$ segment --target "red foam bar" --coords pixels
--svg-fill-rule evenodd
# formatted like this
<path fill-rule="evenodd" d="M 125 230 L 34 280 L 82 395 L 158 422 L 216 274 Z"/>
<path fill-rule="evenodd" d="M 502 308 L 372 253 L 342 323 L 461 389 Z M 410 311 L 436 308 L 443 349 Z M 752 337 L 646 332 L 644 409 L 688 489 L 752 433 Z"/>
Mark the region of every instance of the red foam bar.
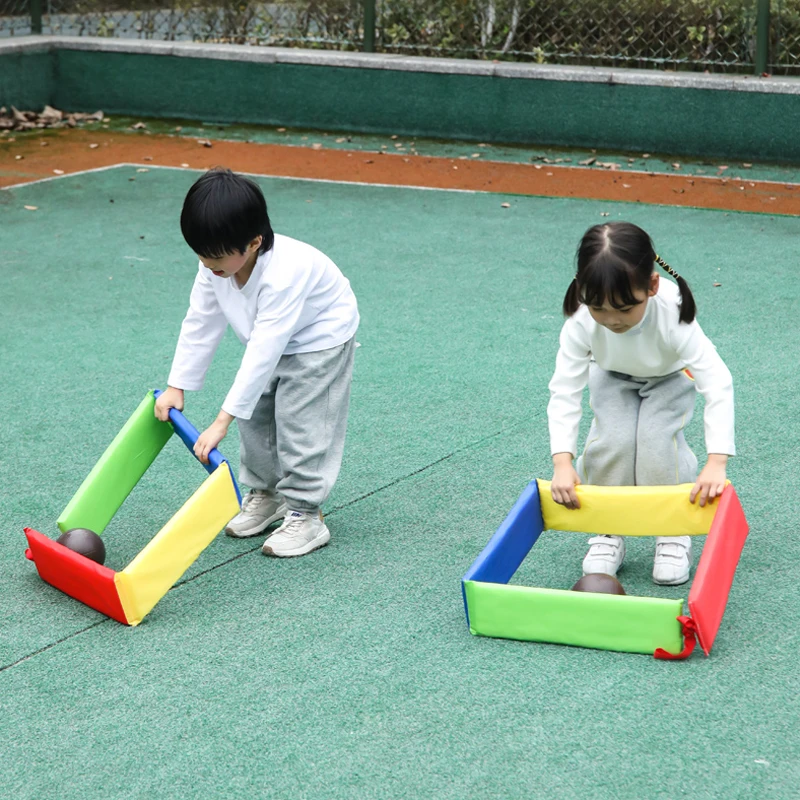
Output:
<path fill-rule="evenodd" d="M 56 588 L 96 610 L 124 624 L 129 624 L 124 612 L 115 583 L 115 572 L 67 548 L 55 541 L 30 528 L 25 528 L 25 533 L 31 550 L 26 554 L 36 565 L 39 574 L 42 579 Z"/>
<path fill-rule="evenodd" d="M 723 617 L 736 569 L 749 529 L 742 507 L 733 486 L 729 484 L 718 501 L 719 505 L 708 535 L 689 595 L 688 602 L 690 613 L 695 623 L 700 644 L 705 654 L 709 654 Z"/>

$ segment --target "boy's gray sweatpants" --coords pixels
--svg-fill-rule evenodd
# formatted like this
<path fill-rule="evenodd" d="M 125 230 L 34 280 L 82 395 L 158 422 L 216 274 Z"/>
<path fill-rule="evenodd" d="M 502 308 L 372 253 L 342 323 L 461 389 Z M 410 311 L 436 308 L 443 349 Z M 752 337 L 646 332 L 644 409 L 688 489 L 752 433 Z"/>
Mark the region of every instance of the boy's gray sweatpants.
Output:
<path fill-rule="evenodd" d="M 640 378 L 601 369 L 593 361 L 590 366 L 589 385 L 590 402 L 594 416 L 583 453 L 576 462 L 576 469 L 583 483 L 616 486 L 693 483 L 697 476 L 697 458 L 686 443 L 684 432 L 693 415 L 696 396 L 694 381 L 682 371 L 655 378 Z"/>
<path fill-rule="evenodd" d="M 289 510 L 316 512 L 328 496 L 338 476 L 343 454 L 355 349 L 355 337 L 342 345 L 321 351 L 283 355 L 250 420 L 237 420 L 241 441 L 240 481 L 253 489 L 276 491 L 285 498 Z"/>

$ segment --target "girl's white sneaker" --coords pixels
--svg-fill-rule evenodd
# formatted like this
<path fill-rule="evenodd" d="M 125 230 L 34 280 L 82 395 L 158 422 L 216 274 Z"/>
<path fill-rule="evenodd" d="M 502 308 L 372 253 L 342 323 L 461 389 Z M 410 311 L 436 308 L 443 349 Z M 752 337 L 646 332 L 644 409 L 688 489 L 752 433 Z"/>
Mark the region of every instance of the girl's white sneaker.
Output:
<path fill-rule="evenodd" d="M 288 511 L 281 527 L 268 537 L 262 547 L 262 552 L 266 555 L 278 557 L 290 557 L 304 555 L 327 544 L 330 539 L 330 533 L 320 512 L 310 513 L 305 513 L 298 511 Z"/>
<path fill-rule="evenodd" d="M 600 535 L 589 539 L 590 548 L 583 561 L 583 575 L 600 573 L 615 576 L 623 562 L 625 554 L 625 543 L 623 537 L 608 535 Z"/>
<path fill-rule="evenodd" d="M 661 585 L 678 585 L 688 582 L 690 573 L 691 545 L 691 537 L 687 536 L 677 537 L 656 537 L 656 550 L 652 578 L 654 583 Z"/>

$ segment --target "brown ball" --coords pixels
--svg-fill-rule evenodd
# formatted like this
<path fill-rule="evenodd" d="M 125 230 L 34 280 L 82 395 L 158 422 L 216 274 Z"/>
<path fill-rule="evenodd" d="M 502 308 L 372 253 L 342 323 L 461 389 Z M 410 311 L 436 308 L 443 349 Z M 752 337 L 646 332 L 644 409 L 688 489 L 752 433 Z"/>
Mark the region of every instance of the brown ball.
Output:
<path fill-rule="evenodd" d="M 615 577 L 601 573 L 586 574 L 572 586 L 572 591 L 576 591 L 596 593 L 603 593 L 621 595 L 626 594 L 621 584 Z"/>
<path fill-rule="evenodd" d="M 86 557 L 100 564 L 104 564 L 106 555 L 104 543 L 100 536 L 88 529 L 78 528 L 71 529 L 62 534 L 56 541 L 69 549 Z"/>

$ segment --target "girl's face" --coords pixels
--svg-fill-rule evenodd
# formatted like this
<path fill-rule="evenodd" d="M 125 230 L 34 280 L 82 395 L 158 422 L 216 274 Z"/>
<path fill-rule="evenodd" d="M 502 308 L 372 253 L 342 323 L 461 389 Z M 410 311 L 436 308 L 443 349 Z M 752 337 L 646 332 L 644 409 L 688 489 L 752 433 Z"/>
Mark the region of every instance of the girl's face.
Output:
<path fill-rule="evenodd" d="M 639 324 L 643 319 L 647 306 L 648 299 L 658 293 L 659 276 L 654 272 L 650 280 L 650 284 L 647 290 L 634 290 L 633 295 L 638 302 L 634 305 L 616 308 L 606 299 L 602 306 L 589 306 L 588 310 L 593 319 L 600 325 L 618 334 L 624 333 Z"/>

